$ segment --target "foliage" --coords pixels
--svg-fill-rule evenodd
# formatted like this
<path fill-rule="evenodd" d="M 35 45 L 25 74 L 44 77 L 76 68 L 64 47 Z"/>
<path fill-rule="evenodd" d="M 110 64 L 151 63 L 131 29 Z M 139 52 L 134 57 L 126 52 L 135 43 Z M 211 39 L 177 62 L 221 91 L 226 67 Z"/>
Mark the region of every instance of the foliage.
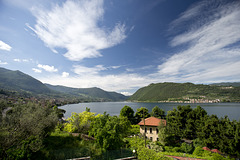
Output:
<path fill-rule="evenodd" d="M 143 160 L 150 160 L 154 159 L 152 160 L 163 159 L 172 159 L 167 157 L 166 157 L 163 155 L 156 152 L 156 150 L 159 150 L 160 152 L 161 148 L 160 150 L 161 147 L 153 144 L 153 142 L 149 143 L 149 140 L 148 143 L 150 144 L 147 144 L 151 146 L 155 149 L 154 150 L 145 148 L 144 146 L 145 144 L 144 140 L 136 136 L 135 136 L 131 138 L 127 138 L 126 141 L 127 141 L 129 146 L 128 146 L 131 150 L 135 150 L 137 155 L 137 158 Z M 158 149 L 157 148 L 158 146 Z"/>
<path fill-rule="evenodd" d="M 96 143 L 102 148 L 105 150 L 113 150 L 118 149 L 123 146 L 124 142 L 123 143 L 123 138 L 129 133 L 130 125 L 130 123 L 126 117 L 109 116 L 108 114 L 104 113 L 105 114 L 94 119 L 94 121 L 92 121 L 90 128 L 89 135 L 94 137 L 96 139 Z"/>
<path fill-rule="evenodd" d="M 162 124 L 161 123 L 158 127 L 159 133 L 158 132 L 159 143 L 161 143 L 161 145 L 165 146 L 167 142 L 167 139 L 168 135 L 166 131 L 166 126 L 165 126 Z"/>
<path fill-rule="evenodd" d="M 149 144 L 150 148 L 154 150 L 156 152 L 160 152 L 164 151 L 164 147 L 161 145 L 162 144 L 157 141 L 154 142 L 150 142 Z"/>
<path fill-rule="evenodd" d="M 91 122 L 96 118 L 100 116 L 100 115 L 95 116 L 95 113 L 86 111 L 85 111 L 81 113 L 72 112 L 71 117 L 70 116 L 67 120 L 68 123 L 65 123 L 64 128 L 65 131 L 70 132 L 76 132 L 81 133 L 88 134 L 88 131 L 90 127 Z"/>
<path fill-rule="evenodd" d="M 193 153 L 193 155 L 199 156 L 203 156 L 204 150 L 203 151 L 202 147 L 196 147 Z"/>
<path fill-rule="evenodd" d="M 143 160 L 168 160 L 173 159 L 168 157 L 167 157 L 161 154 L 159 154 L 156 152 L 154 150 L 143 147 L 139 147 L 137 150 L 138 159 Z"/>
<path fill-rule="evenodd" d="M 132 150 L 136 150 L 139 148 L 137 147 L 145 146 L 145 144 L 144 140 L 136 136 L 135 136 L 131 138 L 126 138 L 125 141 L 129 142 L 127 143 L 129 148 Z"/>
<path fill-rule="evenodd" d="M 58 121 L 57 113 L 52 108 L 44 107 L 39 106 L 38 104 L 29 103 L 24 105 L 17 105 L 4 117 L 3 117 L 0 129 L 0 135 L 1 153 L 2 157 L 7 157 L 10 159 L 22 159 L 31 157 L 32 153 L 40 150 L 43 146 L 42 144 L 43 140 L 51 130 L 53 130 Z"/>
<path fill-rule="evenodd" d="M 240 122 L 235 121 L 230 121 L 228 117 L 222 118 L 220 119 L 215 115 L 208 116 L 206 111 L 199 106 L 192 110 L 190 106 L 178 106 L 176 110 L 175 107 L 173 110 L 168 112 L 167 117 L 167 126 L 163 129 L 159 129 L 160 133 L 163 133 L 163 135 L 159 135 L 160 142 L 164 145 L 179 146 L 180 139 L 187 139 L 194 140 L 194 147 L 201 146 L 201 147 L 206 146 L 210 148 L 217 148 L 222 152 L 227 153 L 231 155 L 239 156 L 240 154 L 238 149 L 240 146 L 240 134 L 239 130 L 240 126 Z"/>
<path fill-rule="evenodd" d="M 136 113 L 135 114 L 136 122 L 139 123 L 140 122 L 142 118 L 146 118 L 150 117 L 150 115 L 147 108 L 145 107 L 140 107 L 142 108 L 138 108 Z"/>
<path fill-rule="evenodd" d="M 120 112 L 120 116 L 127 117 L 127 119 L 132 123 L 130 124 L 134 124 L 135 123 L 134 112 L 132 108 L 128 106 L 125 105 L 121 110 Z"/>
<path fill-rule="evenodd" d="M 191 154 L 192 153 L 194 149 L 192 145 L 193 144 L 182 143 L 180 148 L 183 153 L 190 153 Z"/>
<path fill-rule="evenodd" d="M 138 135 L 140 132 L 140 126 L 138 125 L 131 125 L 130 132 L 129 130 L 129 135 Z"/>
<path fill-rule="evenodd" d="M 156 106 L 152 109 L 151 116 L 159 118 L 163 118 L 161 119 L 165 118 L 165 111 L 157 106 Z"/>
<path fill-rule="evenodd" d="M 43 143 L 45 147 L 43 148 L 39 151 L 34 154 L 32 158 L 38 160 L 45 159 L 49 160 L 54 159 L 62 160 L 66 159 L 70 159 L 78 157 L 84 157 L 91 156 L 92 158 L 97 157 L 102 154 L 102 152 L 100 148 L 98 148 L 96 144 L 92 141 L 88 141 L 82 140 L 80 136 L 73 136 L 70 134 L 66 132 L 60 131 L 57 127 L 54 132 L 52 132 L 49 136 L 44 139 Z"/>

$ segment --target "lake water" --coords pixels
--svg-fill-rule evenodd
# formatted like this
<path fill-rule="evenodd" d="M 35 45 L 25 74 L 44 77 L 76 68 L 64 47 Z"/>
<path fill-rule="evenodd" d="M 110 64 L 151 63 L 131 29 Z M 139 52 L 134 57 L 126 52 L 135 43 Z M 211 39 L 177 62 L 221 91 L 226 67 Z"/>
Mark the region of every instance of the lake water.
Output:
<path fill-rule="evenodd" d="M 175 108 L 179 105 L 189 105 L 193 108 L 194 108 L 199 105 L 200 106 L 206 110 L 209 115 L 214 114 L 216 114 L 220 119 L 220 117 L 224 117 L 226 114 L 231 120 L 235 120 L 234 119 L 238 121 L 240 120 L 240 103 L 200 103 L 196 104 L 196 103 L 191 104 L 181 103 L 150 103 L 130 102 L 93 102 L 91 103 L 87 103 L 71 104 L 59 107 L 60 108 L 66 110 L 65 117 L 66 118 L 70 117 L 72 112 L 76 112 L 78 113 L 82 112 L 86 110 L 86 107 L 90 108 L 90 111 L 103 114 L 105 111 L 109 114 L 113 116 L 114 115 L 119 115 L 121 110 L 125 105 L 129 106 L 136 112 L 137 108 L 145 107 L 148 108 L 149 112 L 151 112 L 152 108 L 156 106 L 163 109 L 166 112 Z"/>

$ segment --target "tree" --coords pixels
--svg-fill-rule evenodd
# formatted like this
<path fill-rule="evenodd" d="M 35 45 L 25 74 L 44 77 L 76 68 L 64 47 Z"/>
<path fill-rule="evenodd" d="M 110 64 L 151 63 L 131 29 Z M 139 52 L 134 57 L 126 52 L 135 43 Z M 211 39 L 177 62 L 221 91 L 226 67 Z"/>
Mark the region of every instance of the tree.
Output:
<path fill-rule="evenodd" d="M 192 111 L 191 107 L 189 105 L 187 106 L 178 106 L 176 110 L 175 107 L 172 111 L 168 111 L 168 113 L 166 117 L 167 121 L 166 132 L 168 134 L 167 143 L 169 144 L 176 145 L 176 142 L 180 141 L 183 138 L 189 138 L 188 134 L 192 129 L 192 127 L 190 124 L 193 124 L 192 119 L 189 119 L 188 116 Z M 187 124 L 189 124 L 190 125 L 188 127 Z M 189 132 L 187 132 L 188 130 Z M 186 130 L 187 128 L 187 131 Z"/>
<path fill-rule="evenodd" d="M 42 143 L 44 138 L 48 135 L 48 133 L 54 129 L 58 121 L 58 115 L 54 109 L 52 108 L 40 106 L 39 104 L 30 103 L 23 105 L 19 104 L 12 108 L 12 109 L 2 120 L 0 128 L 0 141 L 1 147 L 0 151 L 1 153 L 1 157 L 6 157 L 9 159 L 26 159 L 30 157 L 32 153 L 38 151 L 43 147 Z"/>
<path fill-rule="evenodd" d="M 124 144 L 123 139 L 125 137 L 126 137 L 130 128 L 130 123 L 126 117 L 109 116 L 108 114 L 104 113 L 105 114 L 98 117 L 93 121 L 92 121 L 90 130 L 89 135 L 94 137 L 96 140 L 96 142 L 102 149 L 107 150 L 115 150 L 120 148 Z"/>
<path fill-rule="evenodd" d="M 204 121 L 203 122 L 204 117 L 208 114 L 207 113 L 204 109 L 199 106 L 198 106 L 192 110 L 193 111 L 188 112 L 187 117 L 187 119 L 184 132 L 183 133 L 184 137 L 188 139 L 193 139 L 197 138 L 197 133 L 199 132 L 198 129 L 202 126 Z"/>
<path fill-rule="evenodd" d="M 95 116 L 95 113 L 87 111 L 83 111 L 85 112 L 79 113 L 73 112 L 71 116 L 67 119 L 68 123 L 65 123 L 64 130 L 68 132 L 72 132 L 72 133 L 74 132 L 88 134 L 88 133 L 90 126 L 91 122 L 98 116 L 101 116 L 99 115 Z"/>
<path fill-rule="evenodd" d="M 135 112 L 135 116 L 137 123 L 141 121 L 143 119 L 141 118 L 146 118 L 150 117 L 150 113 L 149 115 L 148 110 L 146 107 L 140 107 L 142 108 L 138 108 L 136 114 Z"/>
<path fill-rule="evenodd" d="M 127 119 L 132 123 L 130 124 L 134 124 L 135 123 L 134 112 L 132 108 L 128 106 L 125 105 L 121 110 L 120 112 L 120 116 L 127 117 Z"/>
<path fill-rule="evenodd" d="M 158 126 L 159 133 L 158 134 L 159 141 L 164 147 L 166 145 L 167 139 L 168 134 L 167 134 L 166 130 L 166 126 L 162 123 Z"/>
<path fill-rule="evenodd" d="M 159 118 L 163 118 L 161 119 L 165 118 L 165 111 L 157 106 L 156 106 L 152 109 L 151 116 Z"/>

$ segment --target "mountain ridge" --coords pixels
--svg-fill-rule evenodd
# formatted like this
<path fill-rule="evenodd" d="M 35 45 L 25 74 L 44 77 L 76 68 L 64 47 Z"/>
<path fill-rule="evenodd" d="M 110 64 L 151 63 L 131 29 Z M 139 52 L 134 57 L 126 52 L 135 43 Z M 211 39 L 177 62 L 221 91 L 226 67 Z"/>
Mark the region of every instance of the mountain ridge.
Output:
<path fill-rule="evenodd" d="M 70 94 L 76 96 L 80 95 L 84 96 L 88 96 L 103 99 L 107 99 L 115 101 L 123 101 L 127 99 L 127 97 L 121 94 L 116 92 L 112 92 L 106 91 L 102 89 L 97 87 L 85 88 L 75 88 L 69 87 L 58 85 L 44 84 L 48 87 L 53 90 L 58 91 L 64 93 Z"/>
<path fill-rule="evenodd" d="M 82 100 L 80 101 L 123 101 L 127 99 L 127 97 L 119 93 L 115 92 L 109 92 L 96 87 L 90 88 L 73 88 L 62 86 L 55 86 L 48 84 L 44 84 L 40 81 L 34 78 L 29 75 L 22 72 L 18 70 L 15 71 L 3 68 L 0 67 L 0 89 L 4 91 L 1 93 L 5 93 L 6 90 L 12 91 L 16 91 L 26 96 L 37 95 L 44 95 L 45 97 L 54 98 L 69 98 L 73 99 L 77 98 Z M 12 92 L 7 92 L 10 93 Z"/>
<path fill-rule="evenodd" d="M 159 83 L 153 84 L 153 83 L 147 86 L 141 88 L 134 93 L 129 99 L 129 100 L 134 101 L 143 101 L 154 102 L 158 101 L 169 102 L 182 102 L 201 103 L 222 102 L 240 102 L 240 87 L 215 85 L 194 84 L 192 83 L 181 83 L 165 82 L 163 83 Z"/>
<path fill-rule="evenodd" d="M 0 68 L 0 88 L 2 88 L 8 90 L 23 91 L 30 92 L 38 94 L 50 93 L 53 92 L 40 81 L 18 70 L 14 71 L 3 68 Z M 39 87 L 36 87 L 37 86 Z"/>

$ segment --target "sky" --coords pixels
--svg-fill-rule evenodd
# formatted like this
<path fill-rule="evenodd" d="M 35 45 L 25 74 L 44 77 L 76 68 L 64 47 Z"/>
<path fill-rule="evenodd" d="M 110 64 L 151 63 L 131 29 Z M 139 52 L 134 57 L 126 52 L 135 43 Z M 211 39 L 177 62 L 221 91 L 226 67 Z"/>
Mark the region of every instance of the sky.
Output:
<path fill-rule="evenodd" d="M 222 82 L 240 82 L 240 0 L 234 0 L 109 0 L 4 0 L 0 0 L 0 67 L 15 70 L 19 70 L 45 83 L 60 85 L 77 88 L 83 88 L 98 87 L 107 91 L 115 91 L 127 95 L 131 95 L 138 89 L 152 83 L 171 82 L 183 83 L 188 82 L 199 84 L 206 84 Z"/>

